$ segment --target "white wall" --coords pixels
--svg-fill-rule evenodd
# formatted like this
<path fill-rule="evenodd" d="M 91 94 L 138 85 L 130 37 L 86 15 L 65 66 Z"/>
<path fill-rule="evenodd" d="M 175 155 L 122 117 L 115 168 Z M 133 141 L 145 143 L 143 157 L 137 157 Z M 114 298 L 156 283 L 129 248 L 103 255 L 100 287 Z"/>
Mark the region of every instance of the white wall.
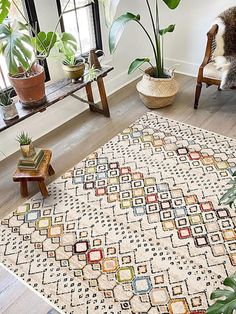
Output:
<path fill-rule="evenodd" d="M 176 29 L 174 33 L 166 35 L 165 46 L 166 56 L 167 60 L 166 64 L 168 65 L 178 63 L 177 71 L 179 71 L 191 75 L 196 76 L 199 65 L 202 61 L 206 43 L 206 33 L 210 28 L 216 16 L 223 11 L 232 6 L 236 6 L 236 1 L 234 0 L 190 0 L 183 0 L 175 11 L 170 11 L 162 1 L 161 4 L 161 23 L 163 27 L 167 26 L 170 24 L 176 24 Z"/>
<path fill-rule="evenodd" d="M 161 0 L 159 0 L 160 6 L 161 26 L 165 27 L 170 24 L 176 24 L 176 31 L 171 34 L 167 34 L 165 42 L 166 64 L 168 66 L 178 63 L 177 71 L 192 75 L 196 75 L 198 66 L 202 60 L 205 47 L 206 37 L 205 35 L 212 23 L 215 17 L 221 12 L 231 6 L 235 5 L 235 0 L 183 0 L 178 8 L 174 11 L 169 10 Z M 103 44 L 106 55 L 104 62 L 114 66 L 115 70 L 111 72 L 106 80 L 106 87 L 109 94 L 118 89 L 123 85 L 140 75 L 140 71 L 131 76 L 127 74 L 128 65 L 137 57 L 151 56 L 152 54 L 149 44 L 141 29 L 133 23 L 128 26 L 114 56 L 110 56 L 108 52 L 107 37 L 107 30 L 104 24 L 104 19 L 101 13 Z M 81 109 L 78 110 L 78 103 L 73 98 L 68 97 L 42 114 L 38 114 L 28 119 L 1 133 L 0 138 L 0 160 L 16 151 L 18 146 L 15 140 L 16 134 L 23 130 L 27 131 L 36 139 L 42 136 L 79 113 Z M 53 29 L 58 18 L 57 8 L 55 0 L 35 0 L 41 30 L 49 31 Z M 140 13 L 145 24 L 148 24 L 149 20 L 144 0 L 121 0 L 118 13 L 123 13 L 129 11 L 136 14 Z M 63 76 L 60 65 L 53 60 L 49 60 L 49 65 L 52 79 L 57 79 Z M 83 108 L 87 108 L 83 104 Z"/>

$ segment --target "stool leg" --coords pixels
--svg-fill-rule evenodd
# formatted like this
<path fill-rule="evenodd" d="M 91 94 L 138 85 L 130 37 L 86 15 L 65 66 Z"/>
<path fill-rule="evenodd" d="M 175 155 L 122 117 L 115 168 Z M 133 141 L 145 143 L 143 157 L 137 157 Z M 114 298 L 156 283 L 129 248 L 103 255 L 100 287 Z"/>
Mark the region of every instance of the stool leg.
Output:
<path fill-rule="evenodd" d="M 41 192 L 44 197 L 47 197 L 48 195 L 47 187 L 46 186 L 44 181 L 38 181 L 38 185 Z"/>
<path fill-rule="evenodd" d="M 22 197 L 26 197 L 28 196 L 28 192 L 27 181 L 21 181 L 20 184 L 20 192 Z"/>
<path fill-rule="evenodd" d="M 48 170 L 49 177 L 50 176 L 51 176 L 55 174 L 55 172 L 52 166 L 51 165 L 50 163 Z"/>

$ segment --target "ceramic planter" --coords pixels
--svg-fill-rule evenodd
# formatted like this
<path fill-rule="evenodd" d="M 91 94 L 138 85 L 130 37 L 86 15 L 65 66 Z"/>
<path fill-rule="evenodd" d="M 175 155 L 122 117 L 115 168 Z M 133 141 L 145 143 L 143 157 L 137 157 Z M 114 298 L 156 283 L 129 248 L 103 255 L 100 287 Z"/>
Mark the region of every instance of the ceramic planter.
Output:
<path fill-rule="evenodd" d="M 83 77 L 84 72 L 85 68 L 85 64 L 81 62 L 77 65 L 72 66 L 63 63 L 62 66 L 65 73 L 67 77 L 73 81 L 74 81 L 82 77 Z"/>
<path fill-rule="evenodd" d="M 28 144 L 30 145 L 22 145 L 20 146 L 23 157 L 33 157 L 31 156 L 35 155 L 36 151 L 35 153 L 35 149 L 32 143 Z"/>
<path fill-rule="evenodd" d="M 1 115 L 3 119 L 3 120 L 7 121 L 13 119 L 18 116 L 18 114 L 15 104 L 15 102 L 12 102 L 12 104 L 5 106 L 0 106 L 1 110 Z"/>
<path fill-rule="evenodd" d="M 148 68 L 145 72 L 141 81 L 137 84 L 137 88 L 140 97 L 143 102 L 147 107 L 151 109 L 155 109 L 165 107 L 171 105 L 174 101 L 179 88 L 178 84 L 174 77 L 173 73 L 165 73 L 170 76 L 166 78 L 155 78 L 150 75 L 153 68 Z"/>
<path fill-rule="evenodd" d="M 45 93 L 45 74 L 44 69 L 41 65 L 37 64 L 31 69 L 34 71 L 35 75 L 28 77 L 10 76 L 9 74 L 9 79 L 16 92 L 18 96 L 20 101 L 24 107 L 34 107 L 42 105 L 45 101 L 46 100 Z"/>

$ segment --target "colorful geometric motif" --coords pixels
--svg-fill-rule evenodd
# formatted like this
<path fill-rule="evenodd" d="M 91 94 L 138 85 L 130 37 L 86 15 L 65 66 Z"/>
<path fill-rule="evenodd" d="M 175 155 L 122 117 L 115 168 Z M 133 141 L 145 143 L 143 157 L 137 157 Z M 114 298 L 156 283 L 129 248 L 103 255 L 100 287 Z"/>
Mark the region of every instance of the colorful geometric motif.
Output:
<path fill-rule="evenodd" d="M 39 193 L 2 221 L 0 233 L 0 245 L 1 261 L 35 289 L 53 302 L 64 313 L 142 313 L 203 314 L 211 302 L 209 298 L 212 291 L 221 285 L 224 278 L 235 271 L 236 261 L 236 212 L 228 206 L 219 206 L 219 200 L 226 190 L 236 166 L 236 141 L 213 133 L 160 117 L 153 113 L 148 113 L 124 131 L 48 186 L 50 197 L 44 199 Z"/>

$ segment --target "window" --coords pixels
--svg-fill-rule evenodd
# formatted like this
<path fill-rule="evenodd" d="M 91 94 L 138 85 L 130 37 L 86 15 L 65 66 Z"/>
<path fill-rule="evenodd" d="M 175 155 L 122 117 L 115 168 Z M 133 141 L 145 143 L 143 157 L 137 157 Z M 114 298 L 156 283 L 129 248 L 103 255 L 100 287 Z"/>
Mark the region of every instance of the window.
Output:
<path fill-rule="evenodd" d="M 101 33 L 99 15 L 99 9 L 97 0 L 93 2 L 90 0 L 70 0 L 68 4 L 68 0 L 57 0 L 57 4 L 59 13 L 60 16 L 62 13 L 61 26 L 62 31 L 69 32 L 74 35 L 77 40 L 80 50 L 81 54 L 85 54 L 92 48 L 102 49 Z"/>
<path fill-rule="evenodd" d="M 28 19 L 31 25 L 36 26 L 37 26 L 37 31 L 39 31 L 39 26 L 36 13 L 34 2 L 33 0 L 15 0 L 15 2 L 19 8 L 24 14 Z M 8 71 L 4 57 L 0 54 L 0 88 L 4 89 L 9 88 L 11 87 L 8 78 Z M 11 9 L 9 15 L 9 20 L 13 20 L 16 19 L 24 23 L 25 23 L 24 19 L 23 18 L 17 9 L 14 5 L 11 5 Z M 45 62 L 44 67 L 46 76 L 46 80 L 50 79 L 47 65 Z"/>

